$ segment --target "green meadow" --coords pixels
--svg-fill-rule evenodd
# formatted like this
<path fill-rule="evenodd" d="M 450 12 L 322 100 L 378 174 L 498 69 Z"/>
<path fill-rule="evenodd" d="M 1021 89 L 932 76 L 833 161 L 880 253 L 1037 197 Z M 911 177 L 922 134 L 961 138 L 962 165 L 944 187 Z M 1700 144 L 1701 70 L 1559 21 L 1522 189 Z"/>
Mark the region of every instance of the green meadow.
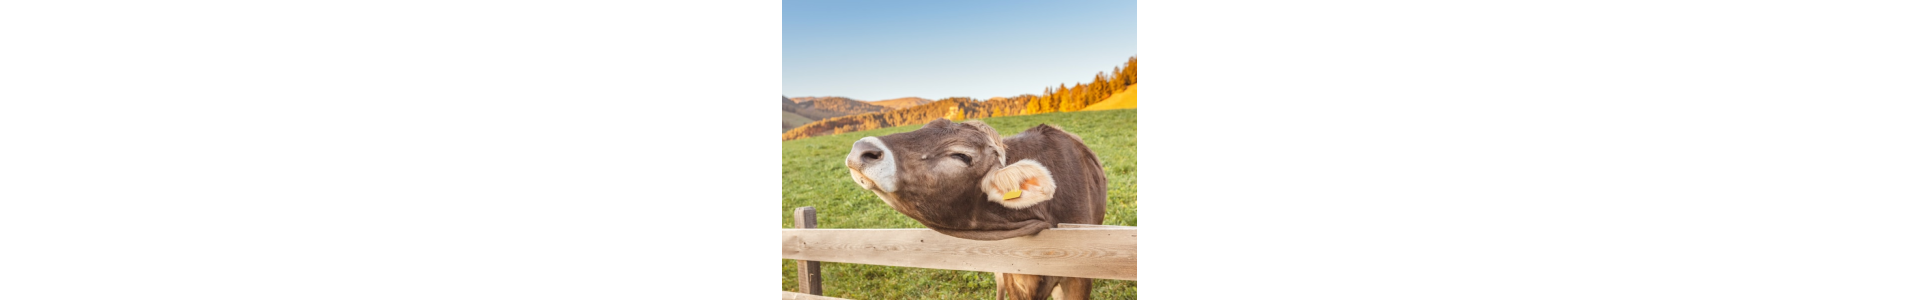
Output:
<path fill-rule="evenodd" d="M 791 229 L 793 209 L 805 206 L 816 207 L 818 228 L 925 228 L 920 224 L 890 208 L 874 195 L 853 183 L 843 161 L 853 142 L 860 138 L 916 130 L 922 126 L 913 125 L 783 141 L 782 227 Z M 1005 137 L 1041 124 L 1052 124 L 1079 135 L 1099 157 L 1104 165 L 1109 183 L 1107 215 L 1103 224 L 1137 226 L 1136 177 L 1136 109 L 1118 109 L 999 117 L 982 119 Z M 992 273 L 822 262 L 822 280 L 826 296 L 854 299 L 989 299 L 995 297 Z M 1095 280 L 1095 299 L 1137 299 L 1137 281 Z M 794 261 L 782 259 L 782 289 L 788 291 L 798 291 Z"/>

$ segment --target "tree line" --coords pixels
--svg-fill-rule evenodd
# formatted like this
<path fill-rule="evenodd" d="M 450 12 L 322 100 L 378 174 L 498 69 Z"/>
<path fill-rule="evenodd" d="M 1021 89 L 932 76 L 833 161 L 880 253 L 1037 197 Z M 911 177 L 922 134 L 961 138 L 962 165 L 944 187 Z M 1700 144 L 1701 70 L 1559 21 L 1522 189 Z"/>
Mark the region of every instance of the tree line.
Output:
<path fill-rule="evenodd" d="M 1077 83 L 1072 86 L 1067 86 L 1063 83 L 1057 87 L 1047 87 L 1042 94 L 1031 101 L 1026 102 L 1026 111 L 1030 113 L 1066 112 L 1077 111 L 1087 106 L 1103 100 L 1116 93 L 1122 92 L 1137 82 L 1137 56 L 1129 58 L 1124 67 L 1116 67 L 1111 73 L 1105 72 L 1097 73 L 1092 82 L 1084 83 Z"/>

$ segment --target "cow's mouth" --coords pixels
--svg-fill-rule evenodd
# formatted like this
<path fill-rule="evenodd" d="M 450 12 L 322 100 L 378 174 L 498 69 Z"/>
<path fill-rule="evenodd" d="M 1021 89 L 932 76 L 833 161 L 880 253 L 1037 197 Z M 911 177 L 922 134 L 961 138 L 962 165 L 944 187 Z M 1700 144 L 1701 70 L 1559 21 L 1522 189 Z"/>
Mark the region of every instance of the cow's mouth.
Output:
<path fill-rule="evenodd" d="M 873 183 L 871 179 L 867 178 L 861 171 L 857 169 L 849 168 L 851 175 L 852 179 L 860 186 L 864 189 L 871 190 L 877 190 Z"/>
<path fill-rule="evenodd" d="M 872 192 L 890 206 L 898 210 L 907 209 L 900 206 L 893 195 L 885 191 L 876 184 L 862 172 L 860 170 L 850 168 L 851 176 L 855 182 L 863 188 Z"/>

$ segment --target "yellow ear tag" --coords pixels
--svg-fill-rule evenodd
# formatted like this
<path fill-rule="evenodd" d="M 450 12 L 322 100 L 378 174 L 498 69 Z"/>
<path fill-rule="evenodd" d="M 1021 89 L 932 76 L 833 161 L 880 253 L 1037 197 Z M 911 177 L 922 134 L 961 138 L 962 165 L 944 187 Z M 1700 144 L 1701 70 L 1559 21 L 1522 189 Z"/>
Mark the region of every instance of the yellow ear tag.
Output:
<path fill-rule="evenodd" d="M 1003 199 L 1009 200 L 1019 198 L 1023 190 L 1020 189 L 1015 189 L 1004 194 Z"/>

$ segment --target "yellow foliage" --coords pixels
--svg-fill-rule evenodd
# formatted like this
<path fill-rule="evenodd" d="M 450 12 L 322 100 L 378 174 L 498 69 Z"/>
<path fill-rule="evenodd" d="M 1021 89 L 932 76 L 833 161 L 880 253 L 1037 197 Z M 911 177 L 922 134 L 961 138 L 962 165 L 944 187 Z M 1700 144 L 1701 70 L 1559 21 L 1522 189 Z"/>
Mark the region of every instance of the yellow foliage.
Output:
<path fill-rule="evenodd" d="M 1110 109 L 1133 109 L 1137 108 L 1137 84 L 1127 88 L 1124 92 L 1117 93 L 1106 99 L 1082 109 L 1082 111 L 1107 110 Z"/>

